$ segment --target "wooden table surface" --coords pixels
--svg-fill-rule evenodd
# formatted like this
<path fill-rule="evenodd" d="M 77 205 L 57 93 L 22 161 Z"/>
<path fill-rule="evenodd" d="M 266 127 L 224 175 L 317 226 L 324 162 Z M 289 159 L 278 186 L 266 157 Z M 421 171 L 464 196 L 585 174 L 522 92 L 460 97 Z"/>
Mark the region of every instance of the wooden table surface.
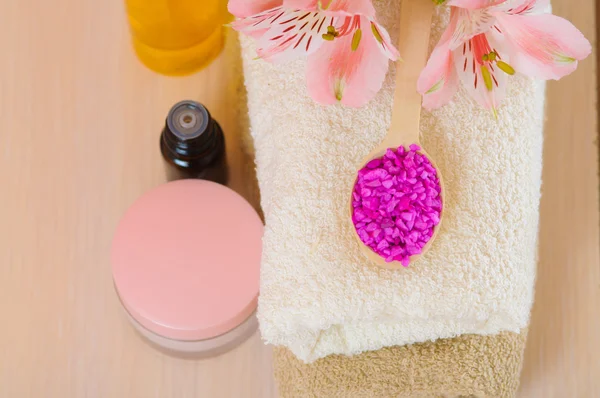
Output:
<path fill-rule="evenodd" d="M 187 78 L 163 78 L 143 68 L 131 52 L 121 1 L 71 0 L 0 0 L 0 47 L 3 55 L 0 64 L 0 363 L 0 397 L 102 398 L 195 397 L 274 397 L 269 350 L 257 335 L 232 352 L 212 360 L 190 361 L 171 358 L 154 351 L 138 338 L 122 315 L 113 290 L 108 257 L 112 233 L 122 213 L 140 194 L 164 180 L 157 142 L 158 134 L 170 105 L 185 97 L 203 101 L 228 132 L 230 161 L 234 170 L 233 187 L 244 191 L 231 82 L 235 80 L 231 56 L 225 54 L 203 72 Z M 600 397 L 600 281 L 598 191 L 596 139 L 597 134 L 595 61 L 589 58 L 573 76 L 549 85 L 538 285 L 520 397 Z M 594 37 L 594 0 L 555 0 L 555 13 L 570 18 L 590 38 Z"/>

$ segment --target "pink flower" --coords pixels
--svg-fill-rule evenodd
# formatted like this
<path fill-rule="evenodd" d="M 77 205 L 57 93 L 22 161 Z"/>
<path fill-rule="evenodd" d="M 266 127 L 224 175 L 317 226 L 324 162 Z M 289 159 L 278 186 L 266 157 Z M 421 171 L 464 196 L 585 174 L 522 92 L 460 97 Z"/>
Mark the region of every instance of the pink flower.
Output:
<path fill-rule="evenodd" d="M 339 101 L 347 106 L 356 107 L 362 106 L 372 99 L 381 88 L 388 69 L 389 60 L 396 60 L 399 55 L 385 29 L 375 21 L 375 11 L 370 0 L 229 0 L 229 11 L 238 18 L 232 25 L 234 29 L 257 39 L 258 56 L 270 62 L 279 62 L 288 61 L 301 56 L 308 56 L 307 71 L 307 80 L 308 90 L 312 98 L 323 104 L 331 104 Z"/>
<path fill-rule="evenodd" d="M 418 91 L 424 95 L 423 104 L 426 109 L 437 108 L 449 102 L 457 90 L 459 81 L 479 104 L 495 113 L 506 92 L 506 86 L 510 76 L 519 73 L 535 78 L 557 80 L 575 70 L 579 61 L 591 54 L 591 46 L 579 30 L 566 20 L 548 13 L 549 0 L 448 0 L 444 4 L 452 6 L 450 23 L 433 52 L 418 81 Z"/>

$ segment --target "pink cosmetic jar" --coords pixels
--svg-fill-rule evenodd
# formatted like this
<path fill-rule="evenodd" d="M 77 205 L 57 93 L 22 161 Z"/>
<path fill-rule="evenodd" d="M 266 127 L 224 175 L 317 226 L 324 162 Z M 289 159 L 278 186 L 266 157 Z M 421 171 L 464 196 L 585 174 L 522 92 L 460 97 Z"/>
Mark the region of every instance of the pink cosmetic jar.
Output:
<path fill-rule="evenodd" d="M 164 184 L 144 194 L 127 211 L 118 225 L 112 245 L 111 258 L 114 286 L 127 316 L 137 331 L 155 346 L 169 353 L 184 357 L 199 358 L 216 355 L 227 351 L 244 341 L 256 331 L 258 323 L 255 314 L 259 289 L 259 274 L 262 246 L 263 224 L 251 205 L 229 188 L 209 181 L 186 179 Z"/>

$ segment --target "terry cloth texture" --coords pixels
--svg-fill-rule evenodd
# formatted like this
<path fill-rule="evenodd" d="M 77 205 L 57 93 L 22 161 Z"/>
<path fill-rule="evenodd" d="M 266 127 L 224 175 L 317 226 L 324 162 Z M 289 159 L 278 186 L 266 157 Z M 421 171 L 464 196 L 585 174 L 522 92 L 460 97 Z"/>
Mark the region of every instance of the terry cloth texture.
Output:
<path fill-rule="evenodd" d="M 256 59 L 252 40 L 242 38 L 242 49 L 251 131 L 254 141 L 261 202 L 266 221 L 258 314 L 262 336 L 270 344 L 288 347 L 301 361 L 310 362 L 331 354 L 350 354 L 468 334 L 490 335 L 505 331 L 518 332 L 528 325 L 534 287 L 542 157 L 542 134 L 545 84 L 519 76 L 511 77 L 509 92 L 497 120 L 487 111 L 479 108 L 462 89 L 451 104 L 435 111 L 423 113 L 421 123 L 422 144 L 436 162 L 445 180 L 445 216 L 440 232 L 430 251 L 411 267 L 397 271 L 379 269 L 368 262 L 359 251 L 347 212 L 347 204 L 359 162 L 384 137 L 390 121 L 394 73 L 389 74 L 382 90 L 368 106 L 358 109 L 316 104 L 307 94 L 305 79 L 305 58 L 278 66 Z M 400 0 L 381 0 L 375 2 L 379 18 L 396 40 Z M 436 43 L 448 21 L 448 8 L 440 7 L 434 18 L 431 46 Z"/>
<path fill-rule="evenodd" d="M 355 356 L 333 355 L 318 360 L 310 364 L 305 364 L 294 356 L 286 347 L 276 347 L 274 353 L 274 368 L 279 394 L 282 398 L 316 398 L 323 397 L 350 398 L 392 397 L 396 398 L 471 397 L 486 397 L 501 398 L 514 397 L 518 388 L 527 331 L 523 330 L 521 334 L 506 332 L 491 336 L 465 335 L 454 338 L 410 345 L 389 347 L 362 353 Z"/>

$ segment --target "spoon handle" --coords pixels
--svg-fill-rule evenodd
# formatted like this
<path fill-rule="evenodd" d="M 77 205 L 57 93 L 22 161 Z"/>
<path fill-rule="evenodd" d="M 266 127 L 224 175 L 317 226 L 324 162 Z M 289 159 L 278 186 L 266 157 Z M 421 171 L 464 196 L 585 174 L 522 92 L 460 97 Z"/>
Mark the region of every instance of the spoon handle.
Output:
<path fill-rule="evenodd" d="M 401 5 L 399 44 L 398 49 L 403 59 L 396 62 L 396 78 L 391 126 L 385 141 L 388 147 L 419 142 L 419 129 L 421 106 L 421 97 L 416 88 L 418 78 L 427 61 L 432 17 L 435 5 L 432 0 L 402 0 Z"/>

